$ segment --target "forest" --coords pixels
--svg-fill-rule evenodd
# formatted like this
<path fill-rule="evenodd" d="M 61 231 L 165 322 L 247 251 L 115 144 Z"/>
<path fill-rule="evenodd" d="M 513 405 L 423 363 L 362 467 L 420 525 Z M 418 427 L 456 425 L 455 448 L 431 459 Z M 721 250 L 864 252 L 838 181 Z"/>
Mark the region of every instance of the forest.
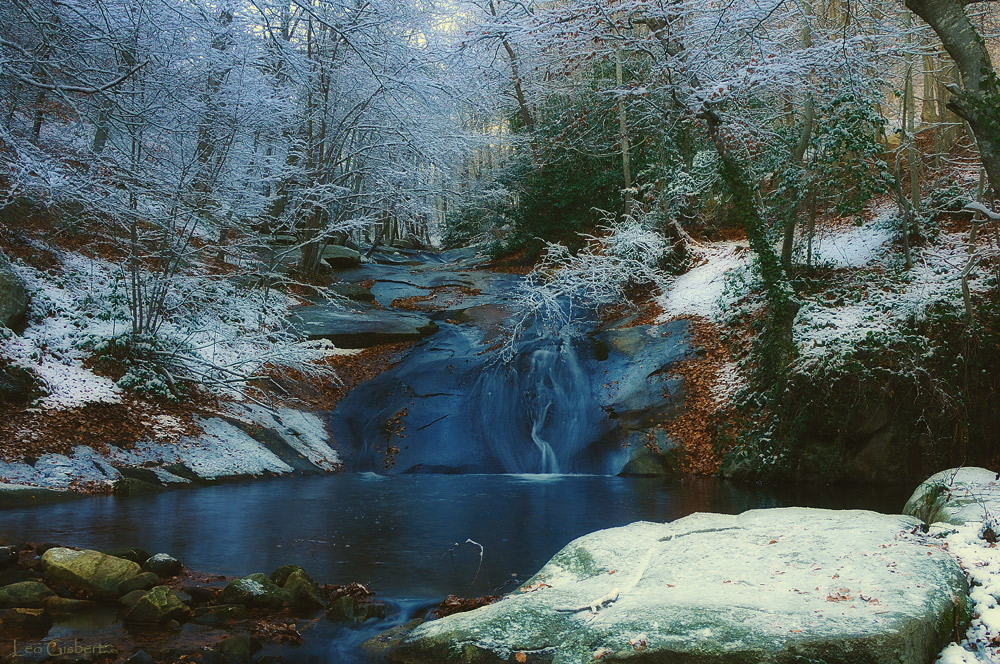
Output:
<path fill-rule="evenodd" d="M 986 0 L 4 0 L 0 13 L 0 622 L 14 627 L 13 655 L 0 638 L 0 662 L 45 661 L 68 636 L 93 645 L 84 662 L 478 662 L 687 661 L 785 661 L 972 664 L 1000 659 L 1000 438 L 1000 3 Z M 733 600 L 739 585 L 761 588 L 756 600 Z M 843 608 L 843 619 L 803 619 Z M 817 586 L 810 573 L 837 568 Z"/>

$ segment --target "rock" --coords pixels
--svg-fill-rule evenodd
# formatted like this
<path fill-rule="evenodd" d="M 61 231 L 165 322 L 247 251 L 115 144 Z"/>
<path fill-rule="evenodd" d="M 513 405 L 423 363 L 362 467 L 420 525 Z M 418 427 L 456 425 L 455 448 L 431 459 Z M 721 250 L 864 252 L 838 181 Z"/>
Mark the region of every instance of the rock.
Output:
<path fill-rule="evenodd" d="M 179 620 L 186 619 L 190 613 L 189 607 L 184 604 L 171 589 L 166 586 L 157 586 L 145 593 L 125 615 L 125 621 L 130 622 L 148 624 L 163 624 L 170 620 Z"/>
<path fill-rule="evenodd" d="M 697 513 L 669 524 L 642 522 L 589 534 L 570 543 L 515 593 L 492 605 L 422 624 L 388 654 L 393 662 L 440 662 L 450 657 L 479 662 L 508 662 L 522 652 L 528 661 L 583 662 L 606 656 L 613 661 L 726 663 L 739 662 L 790 662 L 927 664 L 957 632 L 961 633 L 967 620 L 967 579 L 951 555 L 910 534 L 919 521 L 911 517 L 882 515 L 867 511 L 784 508 L 750 511 L 737 516 Z"/>
<path fill-rule="evenodd" d="M 218 644 L 215 649 L 221 654 L 226 664 L 248 664 L 254 654 L 261 649 L 261 644 L 257 639 L 245 634 L 236 634 L 230 636 Z"/>
<path fill-rule="evenodd" d="M 4 254 L 0 253 L 0 325 L 15 329 L 19 327 L 27 313 L 28 299 L 23 280 L 14 270 L 9 261 Z"/>
<path fill-rule="evenodd" d="M 146 594 L 147 590 L 143 589 L 136 589 L 124 595 L 118 599 L 118 604 L 122 606 L 130 609 Z"/>
<path fill-rule="evenodd" d="M 134 577 L 127 579 L 118 585 L 118 593 L 121 595 L 126 595 L 136 590 L 147 591 L 159 584 L 160 578 L 157 574 L 150 572 L 144 572 Z"/>
<path fill-rule="evenodd" d="M 190 586 L 183 586 L 182 590 L 190 596 L 192 605 L 202 605 L 210 603 L 215 600 L 218 593 L 216 589 L 211 587 L 188 585 Z"/>
<path fill-rule="evenodd" d="M 297 565 L 285 565 L 278 568 L 269 575 L 270 580 L 279 586 L 285 587 L 284 586 L 290 575 L 294 572 L 301 572 L 305 575 L 304 569 Z"/>
<path fill-rule="evenodd" d="M 123 477 L 114 482 L 114 493 L 118 495 L 131 496 L 147 495 L 161 492 L 167 489 L 160 483 L 152 483 L 139 479 L 127 477 Z"/>
<path fill-rule="evenodd" d="M 327 305 L 314 305 L 299 308 L 293 316 L 294 325 L 310 340 L 328 339 L 339 348 L 364 348 L 378 345 L 418 339 L 436 332 L 438 327 L 433 321 L 423 315 L 374 309 L 361 312 L 347 311 Z"/>
<path fill-rule="evenodd" d="M 91 550 L 82 550 L 78 551 L 65 548 L 53 548 L 46 551 L 42 557 L 42 561 L 45 567 L 45 579 L 50 582 L 90 591 L 104 597 L 118 597 L 118 587 L 122 582 L 139 574 L 142 570 L 137 563 Z"/>
<path fill-rule="evenodd" d="M 246 607 L 240 604 L 221 604 L 212 606 L 202 607 L 195 609 L 192 618 L 191 622 L 202 625 L 219 628 L 223 627 L 229 622 L 246 618 L 248 614 Z"/>
<path fill-rule="evenodd" d="M 325 605 L 320 596 L 318 586 L 305 572 L 300 569 L 291 571 L 282 587 L 290 596 L 290 604 L 298 610 L 305 611 L 322 609 Z"/>
<path fill-rule="evenodd" d="M 125 548 L 118 548 L 105 550 L 104 554 L 128 560 L 141 565 L 150 557 L 149 553 L 143 549 L 134 547 L 129 547 Z"/>
<path fill-rule="evenodd" d="M 323 251 L 322 258 L 331 269 L 338 270 L 349 269 L 360 266 L 361 262 L 361 256 L 359 252 L 344 246 L 336 245 L 327 245 Z"/>
<path fill-rule="evenodd" d="M 52 596 L 45 599 L 44 606 L 53 616 L 60 617 L 73 615 L 93 610 L 95 606 L 95 602 L 84 600 Z"/>
<path fill-rule="evenodd" d="M 125 660 L 125 664 L 156 664 L 155 659 L 143 650 L 139 650 Z"/>
<path fill-rule="evenodd" d="M 222 591 L 219 600 L 221 604 L 241 604 L 251 608 L 263 608 L 273 610 L 279 610 L 291 599 L 290 594 L 278 586 L 267 576 L 261 573 L 255 573 L 245 578 L 232 581 Z"/>
<path fill-rule="evenodd" d="M 360 647 L 367 653 L 376 658 L 384 658 L 386 652 L 399 645 L 406 636 L 425 621 L 419 617 L 404 624 L 393 627 L 363 642 Z"/>
<path fill-rule="evenodd" d="M 0 567 L 15 564 L 18 559 L 18 549 L 14 546 L 2 546 L 0 549 Z"/>
<path fill-rule="evenodd" d="M 47 489 L 38 487 L 0 482 L 0 507 L 9 507 L 33 505 L 45 503 L 49 503 L 81 498 L 87 495 L 81 492 L 57 489 Z"/>
<path fill-rule="evenodd" d="M 13 630 L 18 629 L 36 631 L 47 631 L 52 625 L 52 617 L 45 609 L 37 608 L 12 608 L 8 609 L 0 609 L 0 630 L 6 634 Z"/>
<path fill-rule="evenodd" d="M 154 573 L 162 577 L 170 577 L 178 575 L 182 571 L 183 566 L 179 561 L 165 553 L 158 553 L 148 558 L 143 564 L 143 570 Z"/>
<path fill-rule="evenodd" d="M 992 517 L 995 522 L 1000 516 L 1000 473 L 977 467 L 966 467 L 942 471 L 933 475 L 918 486 L 904 507 L 903 513 L 917 517 L 927 524 L 941 521 L 958 526 L 970 521 L 983 522 Z"/>
<path fill-rule="evenodd" d="M 40 608 L 44 606 L 45 600 L 55 594 L 50 588 L 41 582 L 33 581 L 26 581 L 5 586 L 0 588 L 0 608 Z"/>
<path fill-rule="evenodd" d="M 375 297 L 370 289 L 354 283 L 341 282 L 333 284 L 328 289 L 338 295 L 353 301 L 371 303 L 375 303 Z"/>
<path fill-rule="evenodd" d="M 378 601 L 360 600 L 349 595 L 344 595 L 335 600 L 326 611 L 327 618 L 335 622 L 348 622 L 361 623 L 372 618 L 384 618 L 386 614 L 386 605 Z"/>

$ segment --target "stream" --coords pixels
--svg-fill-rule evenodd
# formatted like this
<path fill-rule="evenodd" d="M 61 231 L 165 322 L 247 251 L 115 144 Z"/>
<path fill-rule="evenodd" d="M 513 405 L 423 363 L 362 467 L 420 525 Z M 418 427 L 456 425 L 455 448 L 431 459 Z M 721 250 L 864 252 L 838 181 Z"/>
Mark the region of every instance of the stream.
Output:
<path fill-rule="evenodd" d="M 305 643 L 279 649 L 286 662 L 326 662 L 330 664 L 371 661 L 357 646 L 365 639 L 424 612 L 449 594 L 473 596 L 506 592 L 528 578 L 570 540 L 598 529 L 623 525 L 639 520 L 668 521 L 699 511 L 738 513 L 751 508 L 797 505 L 836 508 L 864 508 L 897 513 L 911 490 L 904 487 L 805 487 L 778 489 L 744 486 L 717 480 L 555 475 L 457 475 L 419 474 L 384 476 L 367 473 L 347 473 L 338 475 L 275 478 L 172 491 L 150 496 L 126 498 L 112 496 L 0 511 L 0 530 L 25 540 L 63 542 L 82 547 L 105 548 L 132 546 L 171 553 L 193 569 L 230 575 L 268 572 L 284 564 L 299 564 L 324 583 L 362 582 L 393 608 L 388 618 L 353 626 L 322 620 L 304 633 Z M 92 639 L 123 629 L 112 612 L 54 627 L 50 638 L 67 634 Z M 464 543 L 468 538 L 485 547 L 478 579 L 479 548 Z"/>
<path fill-rule="evenodd" d="M 52 542 L 97 549 L 134 546 L 169 553 L 194 570 L 238 576 L 298 563 L 322 584 L 364 583 L 392 608 L 388 617 L 350 626 L 321 619 L 306 630 L 303 645 L 266 648 L 289 662 L 370 662 L 359 646 L 366 638 L 425 613 L 449 594 L 471 597 L 508 592 L 527 579 L 568 542 L 584 534 L 641 520 L 667 522 L 699 511 L 738 513 L 748 509 L 794 505 L 898 512 L 909 494 L 910 487 L 819 487 L 763 488 L 704 478 L 667 479 L 663 464 L 675 446 L 658 424 L 684 406 L 684 388 L 669 369 L 692 353 L 685 320 L 649 326 L 590 320 L 590 326 L 575 336 L 528 335 L 516 342 L 513 361 L 503 365 L 489 352 L 504 335 L 501 324 L 516 305 L 509 298 L 520 277 L 476 270 L 468 253 L 429 254 L 409 265 L 367 265 L 343 274 L 344 281 L 369 284 L 377 303 L 353 305 L 382 315 L 399 298 L 430 295 L 433 302 L 419 314 L 435 321 L 438 330 L 415 344 L 393 368 L 352 389 L 326 421 L 348 473 L 245 481 L 131 497 L 103 496 L 80 501 L 0 510 L 0 533 L 25 541 Z M 49 635 L 98 638 L 124 629 L 113 611 L 57 623 Z"/>

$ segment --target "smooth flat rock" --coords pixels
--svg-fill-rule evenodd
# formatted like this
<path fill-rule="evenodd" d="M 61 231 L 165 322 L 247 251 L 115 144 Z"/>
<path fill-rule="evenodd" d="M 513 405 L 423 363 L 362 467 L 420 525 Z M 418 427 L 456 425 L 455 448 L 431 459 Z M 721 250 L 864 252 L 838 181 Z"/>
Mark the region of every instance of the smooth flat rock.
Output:
<path fill-rule="evenodd" d="M 364 348 L 377 345 L 420 339 L 437 331 L 437 325 L 427 317 L 415 314 L 372 309 L 361 312 L 353 312 L 321 305 L 305 307 L 297 311 L 294 318 L 296 326 L 309 340 L 328 339 L 339 348 Z"/>
<path fill-rule="evenodd" d="M 75 550 L 57 547 L 47 550 L 42 556 L 42 561 L 45 566 L 45 579 L 51 583 L 64 585 L 89 591 L 104 597 L 118 597 L 118 587 L 124 581 L 141 573 L 141 568 L 137 563 L 91 550 Z"/>
<path fill-rule="evenodd" d="M 570 543 L 521 588 L 496 604 L 422 624 L 388 655 L 393 662 L 588 662 L 593 660 L 713 664 L 819 662 L 827 664 L 928 664 L 966 620 L 967 579 L 951 555 L 910 533 L 919 523 L 915 518 L 860 511 L 786 508 L 750 511 L 738 516 L 698 513 L 668 524 L 642 522 L 589 534 Z"/>
<path fill-rule="evenodd" d="M 917 517 L 926 523 L 943 522 L 961 526 L 967 522 L 983 522 L 1000 517 L 1000 473 L 977 467 L 966 467 L 942 471 L 931 476 L 916 489 L 904 507 L 903 513 Z"/>

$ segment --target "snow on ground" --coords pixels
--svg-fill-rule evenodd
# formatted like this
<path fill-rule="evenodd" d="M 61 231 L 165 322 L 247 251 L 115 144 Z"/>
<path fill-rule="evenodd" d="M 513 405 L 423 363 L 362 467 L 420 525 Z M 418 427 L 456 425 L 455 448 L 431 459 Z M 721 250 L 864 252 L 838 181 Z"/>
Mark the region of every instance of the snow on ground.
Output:
<path fill-rule="evenodd" d="M 14 268 L 24 280 L 30 298 L 29 325 L 20 336 L 16 335 L 0 342 L 0 354 L 21 367 L 35 371 L 44 383 L 48 394 L 37 405 L 43 408 L 73 408 L 91 402 L 115 403 L 121 401 L 121 391 L 111 379 L 97 375 L 84 367 L 83 361 L 87 354 L 76 346 L 84 332 L 110 335 L 114 333 L 114 323 L 93 317 L 102 299 L 107 298 L 108 266 L 71 253 L 65 259 L 59 275 L 47 274 L 35 269 L 15 264 Z"/>
<path fill-rule="evenodd" d="M 657 301 L 663 312 L 658 321 L 664 322 L 680 316 L 697 315 L 712 321 L 719 321 L 725 312 L 725 308 L 735 300 L 735 296 L 728 296 L 727 282 L 746 273 L 751 261 L 751 253 L 745 243 L 727 241 L 703 245 L 697 249 L 700 263 L 680 276 L 666 286 Z"/>
<path fill-rule="evenodd" d="M 971 589 L 970 593 L 972 620 L 963 640 L 959 643 L 949 644 L 940 654 L 937 664 L 980 664 L 1000 662 L 1000 608 L 997 603 L 1000 596 L 1000 550 L 982 538 L 985 523 L 976 521 L 958 527 L 947 524 L 936 524 L 931 527 L 930 536 L 942 536 L 948 552 L 958 559 L 970 580 Z M 937 543 L 943 541 L 931 539 Z"/>
<path fill-rule="evenodd" d="M 854 268 L 864 267 L 884 260 L 888 252 L 888 245 L 895 235 L 889 223 L 889 214 L 883 210 L 877 216 L 876 220 L 861 227 L 839 228 L 828 230 L 819 228 L 813 240 L 812 256 L 814 264 Z"/>

